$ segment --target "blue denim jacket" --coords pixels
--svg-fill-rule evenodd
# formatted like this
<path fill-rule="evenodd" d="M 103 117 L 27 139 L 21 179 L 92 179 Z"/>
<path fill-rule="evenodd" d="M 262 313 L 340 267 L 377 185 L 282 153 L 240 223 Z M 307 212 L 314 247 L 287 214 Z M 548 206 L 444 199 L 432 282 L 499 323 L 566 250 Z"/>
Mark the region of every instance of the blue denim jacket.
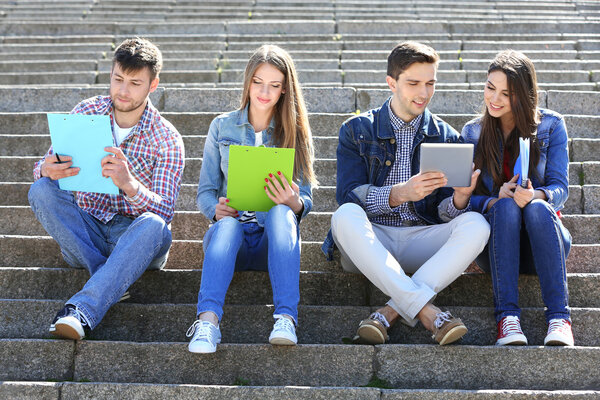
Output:
<path fill-rule="evenodd" d="M 365 209 L 366 198 L 371 188 L 382 186 L 395 160 L 397 144 L 389 117 L 390 97 L 382 106 L 346 120 L 340 128 L 337 152 L 337 178 L 336 199 L 339 205 L 350 202 L 356 203 Z M 420 143 L 452 143 L 460 140 L 458 132 L 449 125 L 425 109 L 422 120 L 414 139 L 411 152 L 411 176 L 419 173 L 420 165 Z M 441 188 L 419 201 L 413 203 L 416 214 L 429 225 L 443 222 L 437 209 L 442 200 L 452 195 L 452 188 Z M 322 246 L 323 251 L 330 261 L 333 256 L 334 242 L 330 230 Z"/>
<path fill-rule="evenodd" d="M 557 211 L 563 208 L 568 196 L 568 184 L 569 168 L 567 131 L 563 116 L 553 111 L 540 108 L 541 120 L 538 126 L 536 135 L 540 150 L 540 159 L 536 167 L 536 172 L 530 171 L 529 175 L 534 189 L 545 191 L 548 203 Z M 471 195 L 471 202 L 472 209 L 483 214 L 487 208 L 489 201 L 498 196 L 499 188 L 493 191 L 493 181 L 490 172 L 483 170 L 480 177 L 486 189 L 493 195 L 489 196 L 481 195 Z M 481 132 L 481 117 L 469 121 L 463 128 L 461 136 L 466 143 L 473 143 L 476 148 Z M 502 147 L 500 154 L 504 153 Z M 502 159 L 497 161 L 502 164 Z"/>
<path fill-rule="evenodd" d="M 203 151 L 203 160 L 200 175 L 197 196 L 197 207 L 206 217 L 212 221 L 215 215 L 215 208 L 218 203 L 218 197 L 226 197 L 227 187 L 227 176 L 230 145 L 242 145 L 255 146 L 255 130 L 248 120 L 248 106 L 243 110 L 238 110 L 220 115 L 214 119 L 211 123 Z M 299 183 L 300 195 L 304 203 L 303 217 L 309 213 L 312 208 L 312 186 L 303 180 Z M 272 119 L 270 124 L 263 136 L 263 141 L 266 146 L 272 146 L 271 137 L 275 123 Z M 259 225 L 263 226 L 267 212 L 256 212 L 256 216 Z M 244 210 L 240 210 L 240 216 Z"/>

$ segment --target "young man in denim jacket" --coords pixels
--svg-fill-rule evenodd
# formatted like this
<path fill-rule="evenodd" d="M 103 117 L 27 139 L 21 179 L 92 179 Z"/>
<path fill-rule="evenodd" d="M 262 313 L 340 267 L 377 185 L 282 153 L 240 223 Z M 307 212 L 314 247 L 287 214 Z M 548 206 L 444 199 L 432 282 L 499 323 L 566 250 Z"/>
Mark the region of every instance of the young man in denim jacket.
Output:
<path fill-rule="evenodd" d="M 364 274 L 374 285 L 391 298 L 388 303 L 359 324 L 356 341 L 378 345 L 388 340 L 387 329 L 400 317 L 412 327 L 419 321 L 433 334 L 433 338 L 441 345 L 456 341 L 468 331 L 462 321 L 432 305 L 433 298 L 460 275 L 483 249 L 489 236 L 489 226 L 479 213 L 469 212 L 469 203 L 459 200 L 467 196 L 453 196 L 452 189 L 444 187 L 448 180 L 439 172 L 419 173 L 420 143 L 458 142 L 459 135 L 452 127 L 430 113 L 426 107 L 434 93 L 439 55 L 430 47 L 414 42 L 406 42 L 395 46 L 388 58 L 387 82 L 393 94 L 382 106 L 347 120 L 340 129 L 337 153 L 337 183 L 336 198 L 340 206 L 332 218 L 331 229 L 322 249 L 332 258 L 334 244 L 340 249 L 342 266 L 346 271 Z M 472 174 L 472 187 L 476 184 L 479 171 Z M 455 188 L 457 194 L 472 188 Z"/>
<path fill-rule="evenodd" d="M 109 115 L 111 120 L 114 146 L 104 148 L 109 154 L 101 160 L 102 176 L 110 179 L 120 189 L 118 195 L 86 192 L 69 192 L 59 188 L 58 179 L 79 174 L 79 168 L 73 167 L 70 156 L 55 154 L 51 146 L 46 154 L 34 167 L 34 182 L 29 191 L 29 201 L 36 216 L 45 229 L 58 243 L 65 261 L 73 267 L 87 269 L 91 277 L 80 291 L 70 298 L 56 316 L 50 327 L 50 333 L 61 338 L 81 339 L 98 325 L 110 307 L 121 299 L 129 287 L 148 269 L 161 269 L 166 262 L 171 242 L 170 224 L 179 192 L 184 165 L 184 149 L 181 136 L 151 103 L 148 95 L 158 87 L 162 58 L 158 47 L 146 40 L 137 38 L 125 40 L 115 51 L 110 82 L 110 96 L 98 96 L 82 101 L 73 109 L 72 114 Z"/>

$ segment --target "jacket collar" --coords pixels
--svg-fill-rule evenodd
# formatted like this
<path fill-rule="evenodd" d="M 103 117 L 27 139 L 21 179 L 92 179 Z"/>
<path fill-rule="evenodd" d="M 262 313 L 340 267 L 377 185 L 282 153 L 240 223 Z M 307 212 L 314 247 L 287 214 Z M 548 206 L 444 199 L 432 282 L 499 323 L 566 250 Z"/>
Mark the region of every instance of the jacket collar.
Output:
<path fill-rule="evenodd" d="M 390 96 L 384 103 L 380 109 L 377 135 L 379 139 L 390 139 L 395 137 L 389 116 L 390 108 L 390 104 L 392 96 Z M 419 127 L 417 128 L 417 132 L 429 137 L 439 136 L 440 134 L 438 126 L 432 121 L 434 117 L 429 110 L 425 108 Z"/>
<path fill-rule="evenodd" d="M 248 118 L 249 110 L 249 104 L 247 104 L 245 108 L 238 111 L 238 115 L 237 124 L 239 126 L 247 125 L 251 125 L 249 122 Z M 269 123 L 269 127 L 271 131 L 274 129 L 275 125 L 275 121 L 274 116 Z"/>

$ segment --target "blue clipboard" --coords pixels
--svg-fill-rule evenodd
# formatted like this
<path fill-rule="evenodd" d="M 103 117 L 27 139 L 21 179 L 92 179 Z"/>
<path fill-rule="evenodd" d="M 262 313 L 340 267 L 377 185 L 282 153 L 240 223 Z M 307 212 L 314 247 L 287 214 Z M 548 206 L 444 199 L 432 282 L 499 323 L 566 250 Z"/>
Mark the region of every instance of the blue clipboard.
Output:
<path fill-rule="evenodd" d="M 81 168 L 79 173 L 74 176 L 58 179 L 59 187 L 63 190 L 112 194 L 119 194 L 119 189 L 110 178 L 102 177 L 101 159 L 112 153 L 104 152 L 104 147 L 114 146 L 110 117 L 106 115 L 59 114 L 47 114 L 48 123 L 54 154 L 72 156 L 73 167 Z"/>

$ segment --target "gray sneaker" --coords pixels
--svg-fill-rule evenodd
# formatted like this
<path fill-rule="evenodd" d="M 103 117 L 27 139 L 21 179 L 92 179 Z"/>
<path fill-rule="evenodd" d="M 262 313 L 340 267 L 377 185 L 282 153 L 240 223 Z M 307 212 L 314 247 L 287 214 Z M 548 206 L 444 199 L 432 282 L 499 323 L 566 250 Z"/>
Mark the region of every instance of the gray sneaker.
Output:
<path fill-rule="evenodd" d="M 208 321 L 196 320 L 188 330 L 185 336 L 192 337 L 188 346 L 188 350 L 193 353 L 212 353 L 216 352 L 216 347 L 221 341 L 221 333 L 219 328 Z"/>

